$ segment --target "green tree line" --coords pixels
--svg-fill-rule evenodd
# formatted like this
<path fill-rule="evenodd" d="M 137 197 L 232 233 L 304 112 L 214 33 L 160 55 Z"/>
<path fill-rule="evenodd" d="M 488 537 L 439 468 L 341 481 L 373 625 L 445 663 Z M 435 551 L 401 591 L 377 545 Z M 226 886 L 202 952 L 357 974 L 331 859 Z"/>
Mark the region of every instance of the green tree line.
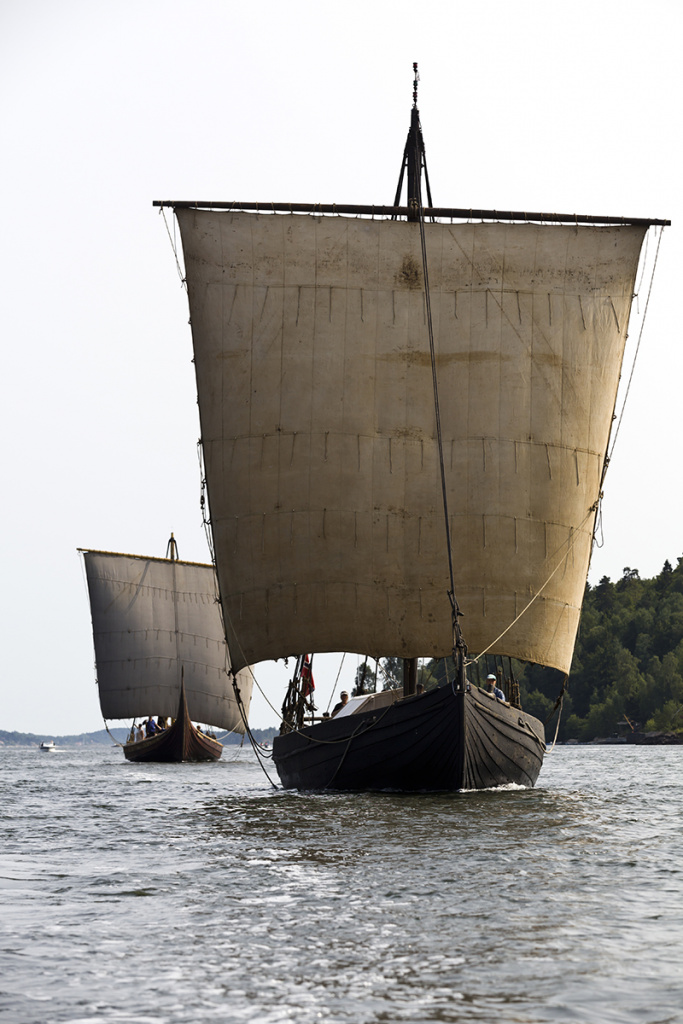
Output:
<path fill-rule="evenodd" d="M 587 586 L 559 732 L 559 739 L 576 739 L 584 742 L 630 730 L 683 732 L 683 556 L 674 568 L 667 559 L 658 577 L 641 579 L 637 569 L 626 567 L 616 584 L 605 576 L 595 587 Z M 535 666 L 525 666 L 520 676 L 520 690 L 525 710 L 543 719 L 552 709 L 558 689 L 558 673 Z"/>
<path fill-rule="evenodd" d="M 683 733 L 683 556 L 674 569 L 667 559 L 659 575 L 651 579 L 641 579 L 638 570 L 626 567 L 617 583 L 604 576 L 596 586 L 587 585 L 574 655 L 564 697 L 558 735 L 560 742 L 572 739 L 584 742 L 634 731 Z M 563 684 L 563 674 L 553 669 L 512 661 L 511 667 L 506 657 L 502 666 L 507 679 L 510 667 L 520 689 L 522 708 L 544 722 L 552 713 Z M 391 659 L 359 667 L 354 692 L 372 692 L 402 683 L 401 659 Z M 428 689 L 454 677 L 452 659 L 428 662 L 420 670 L 419 681 Z M 468 676 L 476 683 L 491 670 L 495 671 L 493 658 L 487 663 L 469 667 Z M 552 738 L 558 720 L 554 717 L 548 722 L 547 735 Z"/>

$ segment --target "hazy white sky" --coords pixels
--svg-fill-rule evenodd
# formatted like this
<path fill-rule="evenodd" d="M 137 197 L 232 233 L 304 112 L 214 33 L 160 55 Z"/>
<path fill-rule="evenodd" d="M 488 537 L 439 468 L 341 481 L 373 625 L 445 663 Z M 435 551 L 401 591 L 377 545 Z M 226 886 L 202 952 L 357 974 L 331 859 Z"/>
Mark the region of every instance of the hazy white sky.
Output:
<path fill-rule="evenodd" d="M 2 413 L 2 706 L 0 729 L 60 733 L 101 728 L 94 673 L 89 605 L 77 546 L 162 556 L 172 529 L 184 559 L 208 560 L 199 509 L 198 426 L 186 296 L 181 287 L 166 229 L 152 199 L 387 203 L 393 200 L 410 115 L 413 60 L 420 62 L 420 108 L 433 196 L 437 205 L 671 218 L 674 223 L 664 234 L 634 381 L 606 486 L 603 547 L 595 552 L 589 579 L 618 578 L 626 565 L 649 577 L 683 554 L 679 460 L 683 355 L 673 272 L 681 262 L 680 37 L 683 18 L 678 0 L 482 0 L 465 3 L 348 0 L 339 6 L 304 0 L 252 4 L 195 0 L 5 0 L 0 15 L 0 87 L 4 224 L 0 245 L 3 332 Z M 319 702 L 325 705 L 340 659 L 318 657 Z M 258 674 L 277 709 L 284 693 L 272 670 Z M 251 719 L 256 726 L 275 724 L 276 716 L 259 696 Z M 358 660 L 347 656 L 342 681 L 349 684 Z M 644 309 L 647 281 L 636 305 Z"/>

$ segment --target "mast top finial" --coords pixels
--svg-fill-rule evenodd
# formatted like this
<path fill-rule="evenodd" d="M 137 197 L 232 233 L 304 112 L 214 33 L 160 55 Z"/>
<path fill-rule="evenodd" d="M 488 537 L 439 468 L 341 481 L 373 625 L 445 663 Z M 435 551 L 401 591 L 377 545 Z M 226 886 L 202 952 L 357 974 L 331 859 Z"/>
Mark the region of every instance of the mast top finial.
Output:
<path fill-rule="evenodd" d="M 417 96 L 419 77 L 418 70 L 418 66 L 417 62 L 413 62 L 414 77 L 413 88 L 413 104 L 415 108 L 417 104 Z"/>

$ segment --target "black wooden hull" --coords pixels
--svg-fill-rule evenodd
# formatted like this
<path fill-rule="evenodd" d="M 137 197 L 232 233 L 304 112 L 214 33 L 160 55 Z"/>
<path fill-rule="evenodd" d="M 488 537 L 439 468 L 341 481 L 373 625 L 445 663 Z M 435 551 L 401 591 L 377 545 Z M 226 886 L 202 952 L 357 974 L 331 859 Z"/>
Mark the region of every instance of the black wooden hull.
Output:
<path fill-rule="evenodd" d="M 178 715 L 173 724 L 162 732 L 138 742 L 129 742 L 123 748 L 124 754 L 128 761 L 174 763 L 218 760 L 222 753 L 223 747 L 221 743 L 198 731 L 190 720 L 185 699 L 184 687 L 182 687 Z"/>
<path fill-rule="evenodd" d="M 512 783 L 533 787 L 540 771 L 545 748 L 543 723 L 473 687 L 467 693 L 455 692 L 447 686 L 398 701 L 389 707 L 337 718 L 274 738 L 273 758 L 284 788 L 349 790 L 448 791 L 488 788 Z"/>

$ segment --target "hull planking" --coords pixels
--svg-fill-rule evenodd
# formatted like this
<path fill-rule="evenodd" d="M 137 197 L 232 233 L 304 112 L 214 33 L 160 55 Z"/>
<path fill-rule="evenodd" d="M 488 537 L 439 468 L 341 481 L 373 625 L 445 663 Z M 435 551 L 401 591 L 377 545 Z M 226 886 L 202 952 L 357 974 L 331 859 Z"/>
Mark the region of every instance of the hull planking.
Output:
<path fill-rule="evenodd" d="M 538 720 L 472 686 L 467 693 L 455 692 L 448 686 L 403 699 L 387 707 L 337 718 L 274 738 L 273 758 L 284 788 L 336 790 L 452 791 L 489 788 L 512 783 L 529 787 L 534 785 L 541 768 L 545 749 L 543 724 Z"/>
<path fill-rule="evenodd" d="M 184 685 L 182 688 L 177 718 L 172 725 L 165 730 L 139 742 L 129 742 L 123 748 L 124 754 L 128 761 L 174 763 L 218 760 L 222 753 L 223 747 L 220 742 L 198 731 L 190 720 L 185 697 Z"/>

